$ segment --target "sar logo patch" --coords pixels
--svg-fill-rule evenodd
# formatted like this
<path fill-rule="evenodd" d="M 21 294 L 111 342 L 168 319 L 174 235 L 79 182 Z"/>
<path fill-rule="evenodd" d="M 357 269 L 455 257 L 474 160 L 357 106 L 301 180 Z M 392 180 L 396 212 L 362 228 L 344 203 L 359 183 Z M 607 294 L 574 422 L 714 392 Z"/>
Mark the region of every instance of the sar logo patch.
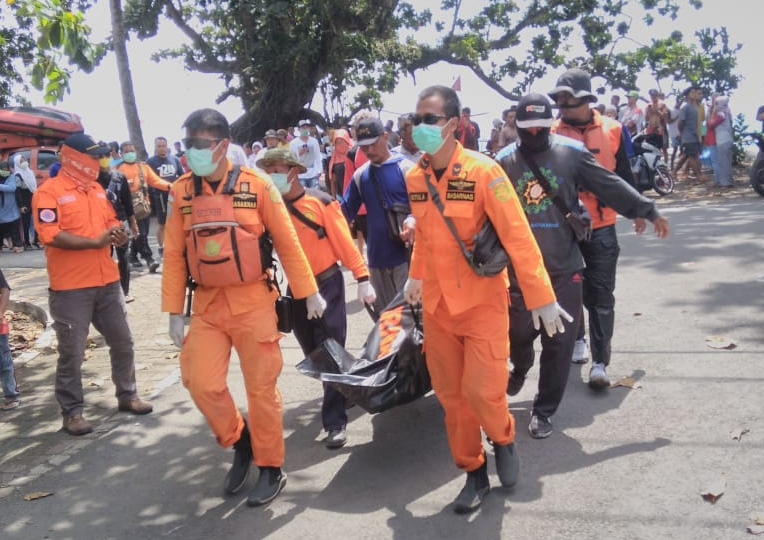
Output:
<path fill-rule="evenodd" d="M 57 218 L 58 218 L 56 209 L 47 208 L 43 208 L 38 210 L 38 218 L 40 222 L 45 223 L 53 223 L 57 222 Z"/>
<path fill-rule="evenodd" d="M 509 201 L 512 197 L 511 190 L 514 188 L 511 188 L 509 182 L 502 179 L 502 181 L 497 183 L 492 182 L 493 186 L 491 190 L 495 199 L 501 203 L 505 203 Z"/>
<path fill-rule="evenodd" d="M 244 193 L 240 193 L 233 196 L 233 208 L 252 209 L 257 209 L 257 194 Z"/>
<path fill-rule="evenodd" d="M 448 180 L 448 189 L 458 191 L 474 192 L 475 188 L 476 182 L 472 181 L 467 181 L 463 179 L 457 179 L 453 180 Z"/>
<path fill-rule="evenodd" d="M 240 191 L 243 193 L 249 193 L 250 189 L 250 183 L 248 182 L 242 182 L 240 185 Z"/>
<path fill-rule="evenodd" d="M 210 240 L 205 243 L 204 250 L 205 255 L 209 257 L 215 257 L 219 254 L 221 250 L 221 246 L 218 242 L 213 240 Z"/>

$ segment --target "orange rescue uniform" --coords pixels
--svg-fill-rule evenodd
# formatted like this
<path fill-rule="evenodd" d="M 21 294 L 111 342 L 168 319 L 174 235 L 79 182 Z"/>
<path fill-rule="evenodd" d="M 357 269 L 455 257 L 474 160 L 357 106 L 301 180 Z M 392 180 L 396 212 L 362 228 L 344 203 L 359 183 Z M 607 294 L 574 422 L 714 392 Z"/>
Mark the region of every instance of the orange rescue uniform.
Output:
<path fill-rule="evenodd" d="M 164 191 L 169 191 L 173 184 L 162 179 L 145 163 L 127 163 L 123 162 L 118 166 L 118 171 L 125 175 L 131 193 L 135 193 L 141 189 L 140 172 L 143 172 L 144 185 L 144 189 L 148 186 Z"/>
<path fill-rule="evenodd" d="M 290 216 L 300 242 L 314 275 L 318 275 L 332 267 L 338 260 L 351 271 L 356 281 L 369 277 L 369 273 L 361 255 L 356 246 L 352 237 L 345 217 L 338 202 L 323 192 L 309 189 L 296 199 L 287 202 L 311 221 L 322 227 L 325 231 L 325 236 L 320 238 L 316 231 L 303 222 L 290 212 Z"/>
<path fill-rule="evenodd" d="M 616 155 L 621 143 L 623 129 L 620 123 L 608 117 L 601 115 L 597 110 L 592 110 L 593 116 L 591 122 L 579 128 L 556 119 L 551 131 L 582 142 L 602 167 L 612 172 L 616 172 Z M 614 225 L 617 219 L 617 212 L 611 208 L 601 205 L 595 195 L 587 191 L 580 191 L 580 198 L 586 207 L 591 217 L 593 229 Z"/>
<path fill-rule="evenodd" d="M 489 217 L 515 269 L 529 310 L 554 302 L 555 296 L 538 247 L 513 187 L 501 167 L 487 156 L 464 149 L 459 143 L 441 179 L 437 180 L 426 155 L 407 175 L 406 180 L 412 214 L 416 217 L 416 233 L 409 274 L 412 279 L 423 280 L 423 312 L 426 357 L 434 391 L 444 409 L 449 446 L 457 466 L 469 472 L 480 468 L 485 460 L 481 438 L 480 427 L 495 444 L 504 445 L 512 443 L 515 437 L 514 419 L 508 411 L 506 389 L 509 374 L 506 361 L 509 354 L 508 279 L 506 270 L 494 277 L 479 277 L 469 266 L 429 193 L 426 178 L 436 187 L 444 206 L 445 215 L 451 218 L 462 242 L 471 250 L 474 238 Z"/>
<path fill-rule="evenodd" d="M 232 345 L 238 353 L 246 387 L 252 448 L 256 465 L 262 467 L 282 467 L 284 460 L 284 450 L 281 397 L 276 384 L 283 365 L 274 303 L 279 293 L 268 288 L 265 272 L 259 279 L 245 284 L 215 288 L 199 283 L 194 296 L 192 320 L 180 355 L 181 379 L 197 406 L 206 418 L 220 445 L 227 448 L 240 438 L 244 421 L 227 388 L 227 375 Z M 259 235 L 268 230 L 296 298 L 305 298 L 317 292 L 317 285 L 279 193 L 270 181 L 252 170 L 243 167 L 232 192 L 235 219 L 246 231 Z M 162 310 L 174 314 L 183 313 L 187 275 L 184 251 L 191 224 L 194 183 L 192 174 L 188 173 L 172 184 L 168 204 L 162 284 Z M 214 192 L 208 181 L 202 181 L 203 195 L 221 194 L 227 179 L 226 174 Z"/>
<path fill-rule="evenodd" d="M 54 181 L 43 183 L 33 196 L 32 206 L 35 228 L 42 244 L 46 246 L 45 251 L 50 287 L 54 292 L 103 286 L 119 281 L 119 270 L 112 257 L 110 244 L 100 248 L 75 251 L 58 248 L 50 245 L 59 233 L 64 232 L 90 239 L 98 238 L 104 231 L 120 224 L 103 188 L 95 181 L 96 169 L 92 181 L 85 186 L 70 176 L 68 169 L 64 166 Z"/>

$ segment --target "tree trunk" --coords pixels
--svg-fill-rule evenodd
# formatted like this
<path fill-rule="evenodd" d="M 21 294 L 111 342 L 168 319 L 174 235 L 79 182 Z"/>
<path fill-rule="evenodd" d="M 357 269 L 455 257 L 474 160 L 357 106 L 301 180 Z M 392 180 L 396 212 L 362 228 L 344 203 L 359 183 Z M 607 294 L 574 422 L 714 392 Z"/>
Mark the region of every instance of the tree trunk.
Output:
<path fill-rule="evenodd" d="M 123 13 L 121 0 L 109 0 L 111 15 L 113 44 L 117 65 L 123 104 L 130 140 L 135 146 L 140 159 L 146 159 L 147 154 L 142 133 L 138 111 L 136 103 L 126 44 L 127 36 L 123 19 Z"/>

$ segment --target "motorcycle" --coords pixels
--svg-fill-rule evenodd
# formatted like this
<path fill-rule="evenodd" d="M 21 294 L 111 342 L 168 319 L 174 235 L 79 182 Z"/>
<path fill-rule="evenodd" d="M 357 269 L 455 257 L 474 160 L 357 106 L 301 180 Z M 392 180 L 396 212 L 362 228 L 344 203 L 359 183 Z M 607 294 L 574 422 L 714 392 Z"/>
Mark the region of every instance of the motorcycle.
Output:
<path fill-rule="evenodd" d="M 754 139 L 759 149 L 757 156 L 749 172 L 750 183 L 753 188 L 760 196 L 764 197 L 764 134 L 756 132 L 745 134 L 753 139 Z"/>
<path fill-rule="evenodd" d="M 653 188 L 659 195 L 664 196 L 673 192 L 675 181 L 670 169 L 663 159 L 661 149 L 647 141 L 647 137 L 643 132 L 633 138 L 634 158 L 632 158 L 632 168 L 637 184 L 637 188 L 640 193 Z"/>

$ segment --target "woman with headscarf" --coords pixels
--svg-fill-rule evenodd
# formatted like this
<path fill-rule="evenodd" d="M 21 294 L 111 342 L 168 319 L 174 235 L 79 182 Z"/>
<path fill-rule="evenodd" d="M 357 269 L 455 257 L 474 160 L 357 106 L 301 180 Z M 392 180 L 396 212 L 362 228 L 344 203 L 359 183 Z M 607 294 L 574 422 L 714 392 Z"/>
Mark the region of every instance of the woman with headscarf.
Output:
<path fill-rule="evenodd" d="M 11 174 L 9 167 L 7 162 L 0 162 L 0 250 L 5 239 L 10 237 L 12 244 L 12 251 L 15 253 L 23 252 L 20 230 L 20 212 L 15 198 L 16 184 L 15 176 Z"/>
<path fill-rule="evenodd" d="M 33 171 L 30 169 L 28 159 L 23 154 L 16 154 L 14 157 L 14 175 L 16 183 L 16 190 L 15 195 L 18 208 L 20 212 L 23 235 L 24 247 L 31 250 L 32 244 L 31 240 L 34 235 L 34 247 L 41 248 L 34 234 L 31 211 L 32 205 L 32 197 L 37 188 L 37 182 Z"/>

